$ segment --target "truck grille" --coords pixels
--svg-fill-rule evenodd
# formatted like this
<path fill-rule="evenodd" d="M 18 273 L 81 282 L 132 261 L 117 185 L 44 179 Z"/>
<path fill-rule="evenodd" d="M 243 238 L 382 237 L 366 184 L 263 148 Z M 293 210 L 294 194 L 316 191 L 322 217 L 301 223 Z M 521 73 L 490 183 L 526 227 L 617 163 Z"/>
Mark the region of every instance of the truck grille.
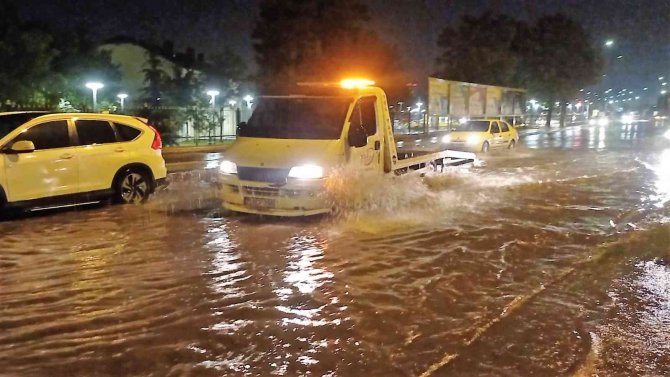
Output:
<path fill-rule="evenodd" d="M 263 182 L 275 183 L 287 181 L 286 180 L 290 169 L 259 168 L 255 167 L 238 167 L 238 176 L 240 180 Z"/>
<path fill-rule="evenodd" d="M 279 189 L 277 188 L 254 187 L 250 186 L 243 186 L 243 193 L 245 196 L 262 197 L 279 197 Z"/>

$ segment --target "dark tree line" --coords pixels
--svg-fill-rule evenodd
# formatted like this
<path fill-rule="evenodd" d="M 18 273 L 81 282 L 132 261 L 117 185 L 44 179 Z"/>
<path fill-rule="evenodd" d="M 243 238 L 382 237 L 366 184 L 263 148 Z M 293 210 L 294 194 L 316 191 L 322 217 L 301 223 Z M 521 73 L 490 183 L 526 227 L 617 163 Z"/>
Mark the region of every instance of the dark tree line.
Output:
<path fill-rule="evenodd" d="M 523 87 L 546 102 L 549 109 L 548 125 L 556 102 L 561 103 L 561 126 L 564 122 L 565 108 L 569 99 L 574 97 L 581 88 L 596 83 L 601 76 L 604 60 L 588 34 L 580 24 L 566 16 L 559 14 L 541 17 L 532 23 L 521 22 L 504 15 L 494 15 L 487 13 L 480 16 L 464 16 L 457 25 L 445 29 L 439 38 L 439 46 L 443 51 L 438 60 L 440 68 L 437 74 L 442 77 L 454 80 L 506 86 Z"/>
<path fill-rule="evenodd" d="M 47 25 L 21 22 L 13 5 L 8 1 L 0 0 L 0 107 L 10 108 L 18 104 L 32 104 L 39 107 L 56 108 L 64 97 L 72 104 L 83 107 L 90 101 L 90 94 L 81 89 L 86 79 L 104 80 L 111 88 L 120 81 L 120 74 L 106 53 L 97 51 L 94 44 L 88 39 L 86 31 L 81 28 L 70 31 L 54 31 Z"/>

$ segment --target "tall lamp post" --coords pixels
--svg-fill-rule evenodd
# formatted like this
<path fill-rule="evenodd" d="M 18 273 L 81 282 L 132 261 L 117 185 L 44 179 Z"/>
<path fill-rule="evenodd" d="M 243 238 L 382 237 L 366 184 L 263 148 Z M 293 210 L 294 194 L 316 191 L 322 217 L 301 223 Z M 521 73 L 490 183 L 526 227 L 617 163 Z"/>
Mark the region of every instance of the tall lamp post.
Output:
<path fill-rule="evenodd" d="M 125 93 L 120 93 L 116 96 L 118 97 L 120 101 L 120 105 L 121 111 L 124 111 L 124 107 L 125 99 L 129 96 Z"/>
<path fill-rule="evenodd" d="M 250 95 L 246 95 L 243 99 L 246 103 L 248 108 L 250 109 L 252 107 L 252 103 L 254 99 L 254 97 Z"/>
<path fill-rule="evenodd" d="M 206 93 L 207 95 L 211 97 L 211 98 L 210 102 L 212 107 L 215 107 L 215 101 L 216 97 L 221 93 L 217 90 L 208 90 Z"/>
<path fill-rule="evenodd" d="M 102 83 L 98 82 L 89 82 L 85 84 L 86 87 L 92 91 L 93 103 L 93 111 L 95 112 L 97 109 L 97 92 L 98 90 L 103 88 L 104 86 Z"/>

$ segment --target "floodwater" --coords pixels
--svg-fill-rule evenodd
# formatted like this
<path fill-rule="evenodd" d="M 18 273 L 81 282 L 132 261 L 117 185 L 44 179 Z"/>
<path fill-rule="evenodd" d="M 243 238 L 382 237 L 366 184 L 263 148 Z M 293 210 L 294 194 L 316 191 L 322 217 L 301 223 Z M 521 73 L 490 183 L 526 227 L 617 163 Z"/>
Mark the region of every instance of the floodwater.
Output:
<path fill-rule="evenodd" d="M 333 185 L 332 197 L 340 209 L 335 216 L 289 221 L 227 214 L 219 210 L 212 171 L 172 174 L 172 186 L 143 207 L 103 206 L 33 215 L 0 223 L 0 376 L 305 376 L 670 376 L 670 142 L 654 124 L 573 127 L 559 132 L 528 134 L 517 152 L 487 156 L 485 167 L 423 178 L 408 176 L 385 180 L 345 177 L 347 185 Z"/>

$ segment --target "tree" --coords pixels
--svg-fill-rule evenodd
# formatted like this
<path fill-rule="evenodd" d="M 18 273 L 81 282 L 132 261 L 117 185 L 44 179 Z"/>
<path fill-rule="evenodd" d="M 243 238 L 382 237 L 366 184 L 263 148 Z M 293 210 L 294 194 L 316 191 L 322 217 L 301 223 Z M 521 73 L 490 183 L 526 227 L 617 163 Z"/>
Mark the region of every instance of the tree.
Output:
<path fill-rule="evenodd" d="M 259 84 L 264 91 L 285 91 L 299 81 L 338 80 L 345 74 L 357 74 L 373 77 L 378 81 L 394 73 L 397 62 L 393 50 L 380 41 L 374 33 L 365 30 L 364 26 L 369 19 L 368 8 L 356 0 L 265 0 L 261 3 L 260 16 L 256 23 L 252 36 L 259 70 Z"/>
<path fill-rule="evenodd" d="M 144 83 L 145 85 L 142 91 L 144 96 L 143 101 L 153 106 L 158 106 L 164 91 L 166 90 L 169 84 L 169 77 L 164 70 L 159 56 L 155 52 L 151 51 L 147 53 L 147 59 L 145 63 L 143 71 L 144 77 Z"/>
<path fill-rule="evenodd" d="M 0 106 L 10 103 L 23 102 L 33 102 L 40 101 L 42 93 L 51 73 L 51 64 L 59 53 L 52 45 L 53 38 L 47 33 L 32 25 L 24 25 L 19 23 L 15 7 L 4 1 L 0 1 Z"/>
<path fill-rule="evenodd" d="M 515 86 L 519 84 L 518 70 L 519 58 L 514 46 L 517 36 L 524 25 L 506 15 L 494 15 L 490 13 L 486 13 L 480 16 L 464 16 L 454 27 L 446 27 L 439 37 L 438 46 L 443 50 L 438 60 L 439 67 L 438 76 L 452 80 L 506 86 Z"/>
<path fill-rule="evenodd" d="M 517 44 L 522 59 L 521 74 L 529 90 L 546 99 L 549 104 L 549 111 L 547 121 L 549 127 L 555 101 L 560 101 L 561 107 L 561 126 L 564 125 L 567 101 L 578 93 L 579 89 L 597 82 L 603 69 L 603 59 L 587 33 L 579 23 L 562 14 L 556 14 L 542 17 L 524 33 L 518 37 Z"/>

